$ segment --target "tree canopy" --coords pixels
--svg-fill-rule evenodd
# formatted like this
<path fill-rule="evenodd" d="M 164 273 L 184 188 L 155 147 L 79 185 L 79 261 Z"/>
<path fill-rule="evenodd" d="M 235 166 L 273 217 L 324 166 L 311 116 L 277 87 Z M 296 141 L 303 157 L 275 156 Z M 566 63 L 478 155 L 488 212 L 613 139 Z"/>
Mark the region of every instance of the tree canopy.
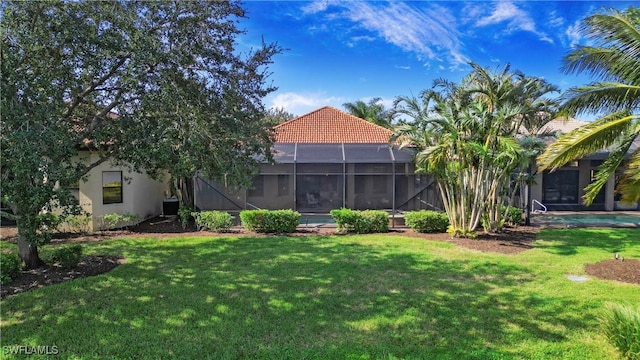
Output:
<path fill-rule="evenodd" d="M 78 1 L 74 2 L 9 2 L 2 3 L 1 90 L 2 121 L 0 125 L 2 160 L 1 190 L 3 199 L 14 210 L 19 234 L 19 252 L 28 267 L 38 266 L 37 246 L 47 242 L 54 224 L 53 209 L 64 209 L 64 214 L 78 211 L 77 202 L 62 185 L 76 182 L 95 166 L 108 161 L 157 175 L 165 169 L 176 179 L 190 179 L 198 171 L 211 178 L 224 177 L 230 183 L 248 183 L 257 166 L 256 156 L 269 156 L 272 137 L 270 126 L 265 124 L 262 98 L 276 88 L 267 83 L 267 66 L 281 50 L 276 44 L 263 44 L 258 48 L 243 52 L 236 45 L 236 39 L 243 31 L 237 28 L 237 20 L 246 15 L 238 2 L 189 1 L 185 2 Z M 78 159 L 79 150 L 89 150 L 100 155 L 90 164 Z"/>

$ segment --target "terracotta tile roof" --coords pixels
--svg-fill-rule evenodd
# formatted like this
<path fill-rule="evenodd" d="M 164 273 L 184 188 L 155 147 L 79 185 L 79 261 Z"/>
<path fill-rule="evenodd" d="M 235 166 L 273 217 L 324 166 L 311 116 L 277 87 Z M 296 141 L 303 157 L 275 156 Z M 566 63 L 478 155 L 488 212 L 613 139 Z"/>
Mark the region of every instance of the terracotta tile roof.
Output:
<path fill-rule="evenodd" d="M 374 124 L 329 106 L 327 106 L 290 120 L 275 127 L 275 139 L 276 143 L 388 143 L 392 132 L 390 130 Z"/>

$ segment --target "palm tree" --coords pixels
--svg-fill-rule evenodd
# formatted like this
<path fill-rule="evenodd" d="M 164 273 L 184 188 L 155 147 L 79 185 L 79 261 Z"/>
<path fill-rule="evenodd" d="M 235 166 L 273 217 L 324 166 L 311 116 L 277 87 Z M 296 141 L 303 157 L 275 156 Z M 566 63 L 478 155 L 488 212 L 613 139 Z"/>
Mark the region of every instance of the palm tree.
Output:
<path fill-rule="evenodd" d="M 633 203 L 640 200 L 640 137 L 640 115 L 638 111 L 640 107 L 640 8 L 632 7 L 622 12 L 611 10 L 605 13 L 589 16 L 583 20 L 581 31 L 592 40 L 595 46 L 581 46 L 564 57 L 564 70 L 568 73 L 588 72 L 597 79 L 590 84 L 571 88 L 562 96 L 563 102 L 562 110 L 569 116 L 584 112 L 606 114 L 594 121 L 563 136 L 538 157 L 539 170 L 549 169 L 554 170 L 568 162 L 607 148 L 611 149 L 609 156 L 599 168 L 594 182 L 585 187 L 584 203 L 589 205 L 609 179 L 621 165 L 632 147 L 636 146 L 624 168 L 623 176 L 616 190 L 622 194 L 622 201 Z"/>
<path fill-rule="evenodd" d="M 436 178 L 451 225 L 451 233 L 456 236 L 472 236 L 481 221 L 487 231 L 498 231 L 503 225 L 502 205 L 506 202 L 504 189 L 509 187 L 511 171 L 522 164 L 523 152 L 515 138 L 526 119 L 540 118 L 552 117 L 553 108 L 544 97 L 546 93 L 555 89 L 541 79 L 526 77 L 519 73 L 510 72 L 508 65 L 500 72 L 492 72 L 472 63 L 473 70 L 459 85 L 439 78 L 434 83 L 434 89 L 421 92 L 421 100 L 407 97 L 399 98 L 396 102 L 396 112 L 414 120 L 396 127 L 392 141 L 399 141 L 402 146 L 412 146 L 417 148 L 416 162 L 418 169 L 433 174 Z"/>
<path fill-rule="evenodd" d="M 348 103 L 344 103 L 343 106 L 348 113 L 355 116 L 386 128 L 391 128 L 392 123 L 391 113 L 385 109 L 384 105 L 381 103 L 382 99 L 378 97 L 372 99 L 367 103 L 361 100 L 357 100 L 356 102 Z"/>

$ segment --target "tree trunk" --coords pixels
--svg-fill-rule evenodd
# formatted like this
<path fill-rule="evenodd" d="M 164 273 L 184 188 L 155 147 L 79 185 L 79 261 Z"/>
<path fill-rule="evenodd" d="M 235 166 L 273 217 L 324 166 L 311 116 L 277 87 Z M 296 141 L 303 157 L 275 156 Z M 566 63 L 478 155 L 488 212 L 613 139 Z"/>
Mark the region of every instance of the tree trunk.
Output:
<path fill-rule="evenodd" d="M 178 181 L 178 190 L 179 192 L 181 205 L 189 207 L 193 209 L 194 207 L 194 183 L 193 178 L 181 177 Z"/>
<path fill-rule="evenodd" d="M 29 244 L 27 240 L 23 236 L 19 235 L 17 240 L 19 256 L 25 265 L 25 269 L 33 269 L 45 265 L 44 261 L 40 259 L 37 246 Z"/>

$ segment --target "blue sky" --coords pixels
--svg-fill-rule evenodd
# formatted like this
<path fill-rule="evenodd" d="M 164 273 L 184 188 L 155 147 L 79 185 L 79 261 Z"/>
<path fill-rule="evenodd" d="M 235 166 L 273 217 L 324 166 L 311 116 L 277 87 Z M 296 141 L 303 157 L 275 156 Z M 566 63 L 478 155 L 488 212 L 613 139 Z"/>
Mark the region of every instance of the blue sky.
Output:
<path fill-rule="evenodd" d="M 279 89 L 264 100 L 267 107 L 280 107 L 298 116 L 327 105 L 342 109 L 342 103 L 381 97 L 388 108 L 398 95 L 417 95 L 423 90 L 431 87 L 434 79 L 442 78 L 457 82 L 470 71 L 469 60 L 488 68 L 500 69 L 509 63 L 512 70 L 519 70 L 530 76 L 542 77 L 563 89 L 593 80 L 585 75 L 564 74 L 561 70 L 563 56 L 575 45 L 587 43 L 578 32 L 580 20 L 605 8 L 625 9 L 635 3 L 628 1 L 472 1 L 467 2 L 451 1 L 399 1 L 250 1 L 244 3 L 248 18 L 241 21 L 240 26 L 248 32 L 238 39 L 243 47 L 256 47 L 263 37 L 266 42 L 276 42 L 285 49 L 283 53 L 274 57 L 274 62 L 269 68 L 270 80 Z"/>

